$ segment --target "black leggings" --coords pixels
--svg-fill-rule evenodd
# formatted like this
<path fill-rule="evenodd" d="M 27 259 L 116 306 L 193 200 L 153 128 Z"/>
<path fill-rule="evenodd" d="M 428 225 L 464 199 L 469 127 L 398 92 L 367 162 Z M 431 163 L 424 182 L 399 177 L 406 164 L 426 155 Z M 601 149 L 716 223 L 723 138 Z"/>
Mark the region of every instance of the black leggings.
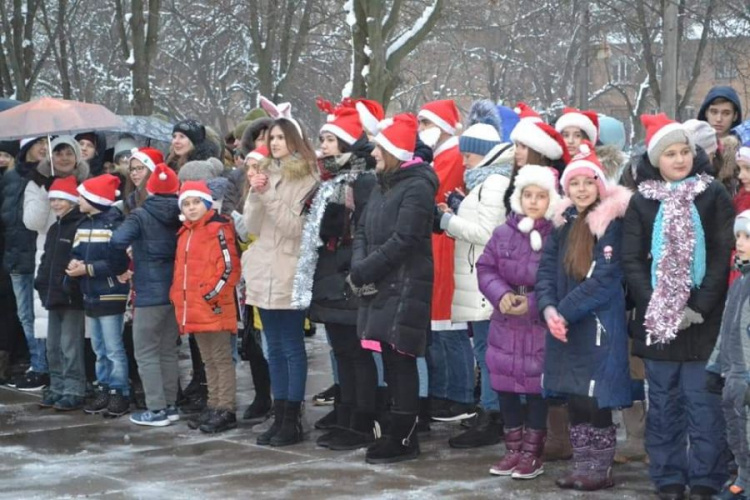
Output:
<path fill-rule="evenodd" d="M 381 343 L 384 366 L 384 376 L 393 402 L 392 411 L 400 413 L 417 414 L 419 410 L 419 381 L 416 358 L 405 354 L 401 354 L 385 343 Z"/>
<path fill-rule="evenodd" d="M 599 409 L 596 398 L 577 395 L 570 395 L 568 401 L 568 410 L 571 425 L 590 424 L 594 427 L 599 428 L 606 428 L 613 425 L 611 408 Z"/>
<path fill-rule="evenodd" d="M 525 394 L 526 402 L 526 407 L 525 419 L 521 401 L 521 394 L 506 392 L 498 392 L 504 424 L 505 428 L 516 428 L 524 425 L 528 428 L 539 430 L 545 430 L 547 426 L 548 403 L 540 394 Z"/>
<path fill-rule="evenodd" d="M 376 366 L 371 352 L 362 348 L 357 332 L 356 326 L 330 323 L 325 323 L 338 368 L 340 392 L 340 404 L 351 406 L 362 412 L 369 413 L 374 413 L 376 404 L 377 372 Z"/>

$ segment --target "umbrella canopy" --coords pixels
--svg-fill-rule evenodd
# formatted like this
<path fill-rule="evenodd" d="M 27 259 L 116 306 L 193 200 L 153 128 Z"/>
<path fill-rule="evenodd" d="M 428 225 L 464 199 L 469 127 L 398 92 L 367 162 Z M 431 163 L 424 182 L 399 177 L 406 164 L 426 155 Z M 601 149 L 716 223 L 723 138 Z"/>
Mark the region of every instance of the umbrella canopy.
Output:
<path fill-rule="evenodd" d="M 124 133 L 157 141 L 169 143 L 171 141 L 173 125 L 172 124 L 158 118 L 149 116 L 121 116 L 119 117 L 124 123 L 124 127 L 116 127 L 108 130 L 107 136 L 108 142 L 118 140 L 118 133 Z"/>
<path fill-rule="evenodd" d="M 124 126 L 123 120 L 103 106 L 94 104 L 45 97 L 16 106 L 0 113 L 0 140 L 7 140 L 54 135 L 74 135 L 79 132 L 98 130 L 106 130 Z"/>
<path fill-rule="evenodd" d="M 1 98 L 0 101 L 0 112 L 1 112 L 19 105 L 23 103 L 14 99 L 5 98 Z"/>

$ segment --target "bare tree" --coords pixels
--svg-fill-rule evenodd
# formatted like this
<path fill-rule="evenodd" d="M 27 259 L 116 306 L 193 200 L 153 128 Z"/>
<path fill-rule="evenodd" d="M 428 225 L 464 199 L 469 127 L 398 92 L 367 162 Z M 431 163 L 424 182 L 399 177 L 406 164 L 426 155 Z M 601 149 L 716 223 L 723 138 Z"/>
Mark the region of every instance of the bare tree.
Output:
<path fill-rule="evenodd" d="M 36 42 L 43 40 L 36 28 L 36 16 L 43 0 L 11 0 L 0 1 L 0 25 L 3 41 L 0 53 L 0 89 L 3 95 L 12 96 L 20 100 L 27 100 L 31 98 L 34 86 L 45 61 L 49 54 L 50 44 L 44 40 L 45 48 L 40 54 L 36 49 Z"/>

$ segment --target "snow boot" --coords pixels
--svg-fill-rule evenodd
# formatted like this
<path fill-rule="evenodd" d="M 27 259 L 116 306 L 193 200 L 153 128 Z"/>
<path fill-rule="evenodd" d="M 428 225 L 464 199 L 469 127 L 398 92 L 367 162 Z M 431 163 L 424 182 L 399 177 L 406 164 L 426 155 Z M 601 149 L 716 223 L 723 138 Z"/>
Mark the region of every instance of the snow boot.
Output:
<path fill-rule="evenodd" d="M 316 441 L 316 445 L 325 448 L 329 448 L 330 442 L 337 436 L 347 431 L 350 425 L 352 416 L 352 405 L 338 404 L 335 407 L 335 413 L 336 421 L 334 425 L 330 427 L 328 431 L 319 437 Z"/>
<path fill-rule="evenodd" d="M 523 443 L 523 427 L 507 428 L 506 426 L 504 436 L 505 440 L 506 452 L 499 462 L 490 467 L 490 472 L 492 475 L 505 476 L 511 476 L 521 459 L 521 451 Z"/>
<path fill-rule="evenodd" d="M 274 400 L 274 421 L 270 428 L 258 436 L 256 442 L 259 445 L 266 446 L 270 444 L 272 437 L 278 433 L 282 425 L 286 403 L 286 400 Z"/>
<path fill-rule="evenodd" d="M 329 449 L 335 451 L 342 451 L 353 450 L 366 447 L 373 443 L 378 432 L 373 413 L 355 411 L 351 418 L 351 424 L 349 428 L 333 437 L 329 443 Z"/>
<path fill-rule="evenodd" d="M 544 473 L 542 455 L 546 439 L 547 430 L 525 429 L 523 436 L 523 442 L 521 450 L 521 458 L 511 475 L 512 479 L 532 479 Z"/>
<path fill-rule="evenodd" d="M 621 464 L 633 461 L 643 461 L 647 456 L 644 443 L 646 412 L 644 401 L 635 401 L 633 406 L 622 410 L 622 416 L 626 434 L 626 439 L 624 443 L 618 447 L 615 457 L 615 463 Z"/>
<path fill-rule="evenodd" d="M 590 424 L 581 424 L 570 427 L 570 441 L 572 445 L 573 462 L 572 467 L 567 474 L 556 481 L 556 485 L 561 488 L 566 489 L 574 488 L 575 483 L 582 476 L 587 473 L 590 468 L 590 464 L 591 458 L 589 454 L 591 446 L 591 436 L 592 428 Z"/>
<path fill-rule="evenodd" d="M 589 466 L 587 470 L 574 481 L 573 489 L 585 491 L 594 491 L 614 486 L 614 482 L 612 476 L 612 469 L 614 461 L 616 442 L 616 426 L 613 425 L 605 428 L 600 428 L 592 427 L 590 433 Z"/>
<path fill-rule="evenodd" d="M 391 432 L 389 436 L 380 439 L 368 448 L 366 455 L 366 462 L 370 464 L 387 464 L 394 463 L 416 459 L 419 455 L 420 451 L 416 429 L 417 421 L 417 415 L 413 413 L 403 413 L 395 411 L 392 414 Z"/>
<path fill-rule="evenodd" d="M 419 433 L 423 433 L 430 432 L 430 428 L 431 412 L 430 408 L 431 404 L 431 398 L 420 398 L 420 408 L 418 416 L 417 431 Z"/>
<path fill-rule="evenodd" d="M 281 447 L 296 444 L 303 440 L 303 432 L 301 418 L 301 411 L 302 401 L 287 401 L 284 408 L 282 424 L 278 431 L 270 440 L 270 445 L 274 447 Z"/>
<path fill-rule="evenodd" d="M 498 411 L 488 411 L 479 407 L 477 417 L 473 422 L 473 426 L 468 430 L 457 436 L 450 438 L 448 442 L 452 448 L 461 449 L 475 448 L 484 446 L 488 446 L 497 444 L 501 441 L 503 432 L 503 425 L 502 414 Z"/>
<path fill-rule="evenodd" d="M 549 408 L 547 425 L 548 433 L 544 449 L 543 460 L 547 462 L 570 459 L 573 454 L 570 438 L 569 421 L 569 417 L 566 405 L 550 405 Z"/>

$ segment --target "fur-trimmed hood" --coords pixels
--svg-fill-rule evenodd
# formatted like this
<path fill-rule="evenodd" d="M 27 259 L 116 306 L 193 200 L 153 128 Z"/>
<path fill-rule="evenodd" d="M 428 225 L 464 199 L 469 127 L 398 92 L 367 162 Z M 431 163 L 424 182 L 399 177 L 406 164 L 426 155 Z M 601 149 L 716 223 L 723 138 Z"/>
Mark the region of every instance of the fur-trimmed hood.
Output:
<path fill-rule="evenodd" d="M 609 185 L 607 195 L 589 214 L 585 219 L 593 235 L 600 239 L 603 236 L 607 228 L 612 221 L 618 218 L 623 217 L 626 211 L 633 193 L 625 187 Z M 572 201 L 566 196 L 557 206 L 553 221 L 556 227 L 560 227 L 567 223 L 569 211 L 573 206 Z"/>
<path fill-rule="evenodd" d="M 626 161 L 625 155 L 616 146 L 610 145 L 596 147 L 596 154 L 603 168 L 607 180 L 611 182 L 618 182 L 621 175 L 622 169 Z"/>
<path fill-rule="evenodd" d="M 90 172 L 89 164 L 84 160 L 79 160 L 75 168 L 74 173 L 79 184 L 88 178 L 89 178 Z M 45 158 L 36 166 L 36 173 L 47 179 L 52 179 L 53 175 L 51 165 L 49 158 Z"/>
<path fill-rule="evenodd" d="M 259 167 L 261 170 L 268 171 L 280 171 L 283 178 L 287 180 L 298 180 L 313 175 L 313 170 L 310 164 L 302 158 L 292 155 L 283 161 L 278 161 L 271 158 L 267 158 L 262 161 Z"/>

